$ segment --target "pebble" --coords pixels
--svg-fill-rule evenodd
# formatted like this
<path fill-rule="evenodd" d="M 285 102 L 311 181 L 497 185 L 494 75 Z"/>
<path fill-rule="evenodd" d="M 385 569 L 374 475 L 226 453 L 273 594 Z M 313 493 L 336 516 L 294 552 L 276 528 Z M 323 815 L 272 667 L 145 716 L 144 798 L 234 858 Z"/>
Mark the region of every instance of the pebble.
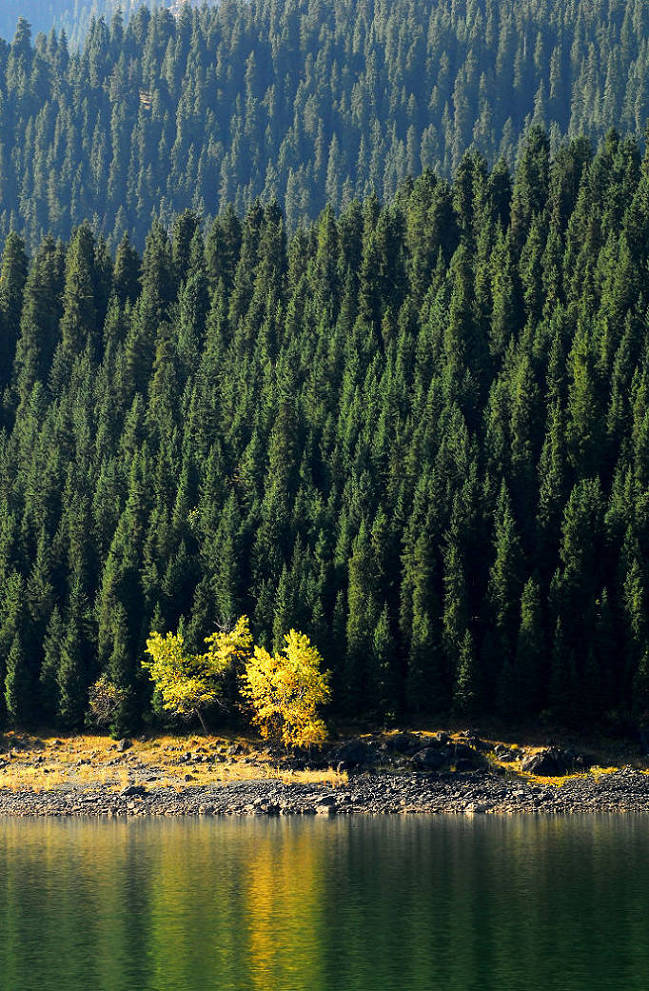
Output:
<path fill-rule="evenodd" d="M 193 786 L 176 791 L 167 787 L 149 786 L 136 802 L 133 794 L 120 795 L 107 788 L 93 788 L 71 785 L 44 792 L 0 790 L 0 815 L 98 816 L 135 815 L 250 815 L 273 816 L 314 815 L 326 817 L 364 813 L 369 814 L 415 813 L 512 814 L 530 813 L 565 814 L 605 812 L 649 812 L 649 776 L 630 769 L 623 769 L 596 780 L 590 776 L 568 780 L 561 787 L 545 786 L 521 787 L 520 780 L 504 781 L 502 777 L 485 772 L 434 775 L 419 773 L 394 774 L 381 772 L 370 774 L 351 774 L 346 787 L 279 782 L 275 780 L 237 781 L 221 785 Z"/>

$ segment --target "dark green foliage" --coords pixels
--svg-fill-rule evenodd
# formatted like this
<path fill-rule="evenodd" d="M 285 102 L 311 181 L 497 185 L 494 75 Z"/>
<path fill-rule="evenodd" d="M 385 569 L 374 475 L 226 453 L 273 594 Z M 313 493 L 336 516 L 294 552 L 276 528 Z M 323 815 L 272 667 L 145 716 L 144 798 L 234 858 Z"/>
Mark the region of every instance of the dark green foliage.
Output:
<path fill-rule="evenodd" d="M 5 701 L 6 711 L 10 722 L 14 725 L 23 725 L 29 720 L 30 712 L 34 697 L 26 661 L 19 634 L 15 634 L 6 662 L 5 691 Z"/>
<path fill-rule="evenodd" d="M 61 725 L 67 729 L 79 729 L 83 724 L 86 702 L 86 694 L 84 688 L 84 679 L 81 632 L 77 623 L 71 619 L 61 647 L 57 675 L 58 701 L 58 715 Z"/>
<path fill-rule="evenodd" d="M 65 247 L 46 238 L 27 265 L 18 237 L 8 239 L 0 279 L 0 319 L 11 328 L 0 449 L 0 707 L 3 720 L 83 725 L 89 688 L 103 673 L 121 692 L 114 732 L 131 731 L 156 708 L 138 666 L 149 630 L 182 630 L 194 651 L 214 629 L 246 612 L 258 641 L 272 648 L 291 625 L 313 636 L 333 672 L 340 714 L 384 720 L 438 712 L 532 718 L 547 710 L 572 723 L 627 712 L 643 720 L 649 713 L 649 342 L 647 331 L 649 239 L 642 234 L 647 163 L 640 163 L 636 145 L 611 134 L 595 155 L 579 139 L 550 156 L 543 132 L 535 130 L 513 178 L 500 162 L 491 173 L 477 154 L 465 157 L 454 184 L 427 171 L 383 207 L 375 197 L 323 215 L 287 239 L 279 207 L 255 201 L 242 222 L 228 209 L 211 224 L 186 211 L 171 226 L 153 221 L 143 257 L 122 240 L 113 263 L 100 239 L 84 224 Z"/>
<path fill-rule="evenodd" d="M 328 203 L 336 212 L 371 193 L 388 200 L 406 178 L 430 169 L 447 178 L 459 173 L 452 204 L 445 184 L 430 182 L 419 207 L 412 288 L 418 300 L 440 249 L 448 262 L 458 234 L 471 250 L 486 215 L 507 227 L 511 211 L 511 246 L 520 252 L 529 237 L 544 237 L 534 222 L 551 198 L 549 216 L 562 226 L 573 207 L 585 156 L 584 148 L 549 167 L 562 136 L 585 134 L 597 142 L 613 126 L 637 134 L 649 117 L 647 0 L 390 0 L 295 0 L 240 0 L 211 4 L 165 0 L 140 8 L 139 0 L 2 0 L 0 11 L 0 133 L 0 241 L 15 229 L 33 250 L 47 232 L 66 239 L 87 218 L 115 250 L 125 232 L 141 250 L 153 215 L 170 225 L 174 216 L 190 210 L 211 218 L 222 212 L 220 230 L 210 233 L 207 269 L 210 280 L 229 289 L 239 234 L 225 207 L 242 217 L 257 197 L 282 203 L 289 231 L 319 214 Z M 386 213 L 365 243 L 362 265 L 372 284 L 363 287 L 361 315 L 372 320 L 397 301 L 380 297 L 385 250 L 395 232 L 393 215 Z M 647 227 L 646 194 L 642 191 L 636 203 L 628 250 L 634 253 Z M 538 283 L 522 286 L 529 311 L 538 304 L 539 257 L 530 245 L 530 264 Z M 512 164 L 521 154 L 512 199 L 502 161 Z M 630 197 L 623 187 L 612 214 L 620 220 Z M 486 185 L 478 152 L 498 167 Z M 616 171 L 619 143 L 609 142 L 609 167 Z M 449 221 L 452 207 L 465 214 L 457 228 Z M 619 180 L 633 184 L 637 160 Z M 25 20 L 14 31 L 18 15 L 34 20 L 33 39 Z M 532 124 L 532 139 L 521 153 L 521 137 Z M 518 320 L 521 299 L 512 299 L 511 306 Z M 503 333 L 502 318 L 493 331 L 497 341 Z M 183 232 L 181 255 L 192 239 Z M 600 236 L 591 224 L 587 243 Z"/>

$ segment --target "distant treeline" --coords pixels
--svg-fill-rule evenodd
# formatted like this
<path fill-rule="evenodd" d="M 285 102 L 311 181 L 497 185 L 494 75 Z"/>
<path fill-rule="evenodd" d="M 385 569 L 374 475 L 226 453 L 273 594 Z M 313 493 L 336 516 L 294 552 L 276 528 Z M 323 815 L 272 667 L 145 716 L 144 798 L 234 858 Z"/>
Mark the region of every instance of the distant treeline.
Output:
<path fill-rule="evenodd" d="M 183 2 L 196 2 L 196 0 L 155 0 L 149 3 L 145 0 L 2 0 L 0 7 L 0 37 L 10 40 L 14 37 L 17 23 L 21 17 L 29 22 L 34 34 L 40 33 L 49 34 L 52 29 L 65 32 L 67 42 L 74 48 L 79 47 L 85 40 L 93 20 L 103 17 L 108 23 L 119 10 L 126 20 L 143 5 L 174 9 L 179 8 Z"/>
<path fill-rule="evenodd" d="M 646 0 L 283 0 L 225 0 L 220 4 L 184 10 L 176 18 L 167 10 L 138 9 L 125 24 L 120 16 L 95 21 L 80 51 L 73 53 L 58 35 L 42 36 L 33 47 L 26 22 L 21 22 L 12 44 L 0 43 L 0 240 L 13 228 L 34 249 L 48 232 L 66 239 L 86 217 L 114 250 L 125 231 L 140 250 L 154 216 L 168 226 L 174 215 L 189 207 L 211 218 L 231 203 L 241 217 L 259 194 L 266 203 L 276 197 L 285 211 L 289 231 L 317 216 L 328 203 L 338 210 L 373 193 L 389 199 L 403 180 L 430 168 L 449 178 L 472 145 L 493 165 L 501 156 L 514 163 L 523 131 L 532 123 L 544 123 L 555 151 L 562 137 L 585 134 L 599 141 L 611 126 L 640 135 L 649 116 L 649 5 Z"/>
<path fill-rule="evenodd" d="M 29 262 L 17 234 L 7 240 L 0 277 L 3 419 L 0 447 L 0 679 L 3 715 L 11 722 L 54 721 L 73 727 L 83 722 L 88 688 L 101 672 L 136 698 L 136 720 L 150 711 L 150 688 L 139 667 L 148 631 L 182 630 L 189 649 L 201 649 L 203 637 L 245 612 L 258 641 L 271 648 L 291 626 L 308 633 L 334 672 L 336 705 L 346 715 L 383 717 L 421 712 L 498 713 L 509 720 L 550 710 L 559 718 L 584 721 L 610 713 L 643 715 L 649 702 L 649 165 L 633 142 L 610 134 L 594 158 L 586 140 L 575 140 L 551 158 L 546 133 L 532 130 L 513 179 L 502 164 L 490 171 L 476 153 L 463 158 L 452 185 L 428 171 L 383 206 L 373 197 L 349 205 L 338 218 L 329 207 L 313 225 L 288 239 L 278 205 L 254 203 L 242 224 L 229 209 L 204 231 L 192 212 L 177 217 L 170 235 L 154 221 L 142 259 L 125 239 L 114 257 L 84 224 L 66 246 L 47 237 Z"/>

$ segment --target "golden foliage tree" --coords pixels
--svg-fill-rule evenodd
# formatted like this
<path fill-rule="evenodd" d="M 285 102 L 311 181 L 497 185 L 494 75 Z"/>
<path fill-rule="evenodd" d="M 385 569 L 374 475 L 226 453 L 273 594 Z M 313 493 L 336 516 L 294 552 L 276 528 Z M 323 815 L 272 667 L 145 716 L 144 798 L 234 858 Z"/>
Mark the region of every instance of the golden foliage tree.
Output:
<path fill-rule="evenodd" d="M 142 661 L 161 697 L 163 709 L 183 718 L 198 718 L 207 733 L 204 712 L 222 700 L 224 679 L 228 671 L 248 657 L 252 649 L 252 638 L 247 617 L 242 615 L 232 630 L 216 632 L 205 640 L 207 651 L 202 654 L 193 654 L 185 651 L 183 635 L 152 633 L 147 641 L 146 652 L 151 659 Z"/>
<path fill-rule="evenodd" d="M 263 737 L 280 740 L 287 746 L 306 746 L 322 742 L 326 737 L 326 727 L 317 710 L 331 698 L 330 671 L 321 671 L 322 659 L 319 652 L 306 635 L 292 629 L 285 637 L 285 643 L 280 653 L 271 655 L 265 649 L 256 646 L 245 667 L 242 677 L 241 694 L 253 710 L 253 719 Z"/>

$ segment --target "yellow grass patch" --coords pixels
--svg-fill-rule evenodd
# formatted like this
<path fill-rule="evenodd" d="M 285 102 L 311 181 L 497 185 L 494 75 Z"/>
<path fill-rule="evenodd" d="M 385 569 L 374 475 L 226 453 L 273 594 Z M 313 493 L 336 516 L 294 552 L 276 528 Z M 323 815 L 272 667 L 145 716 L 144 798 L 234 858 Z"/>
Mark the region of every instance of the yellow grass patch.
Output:
<path fill-rule="evenodd" d="M 280 780 L 287 783 L 341 785 L 347 783 L 347 775 L 329 769 L 320 771 L 293 770 L 282 768 L 268 753 L 255 749 L 253 742 L 241 737 L 186 737 L 166 735 L 143 741 L 134 741 L 129 749 L 120 754 L 112 738 L 88 735 L 51 737 L 40 737 L 10 733 L 0 738 L 0 789 L 42 791 L 73 785 L 85 789 L 104 787 L 117 791 L 132 783 L 145 783 L 149 788 L 166 787 L 177 789 L 225 784 L 235 781 L 258 780 Z M 179 758 L 189 752 L 213 759 L 204 763 L 179 762 Z M 239 744 L 244 752 L 234 755 L 227 753 L 232 744 Z"/>

